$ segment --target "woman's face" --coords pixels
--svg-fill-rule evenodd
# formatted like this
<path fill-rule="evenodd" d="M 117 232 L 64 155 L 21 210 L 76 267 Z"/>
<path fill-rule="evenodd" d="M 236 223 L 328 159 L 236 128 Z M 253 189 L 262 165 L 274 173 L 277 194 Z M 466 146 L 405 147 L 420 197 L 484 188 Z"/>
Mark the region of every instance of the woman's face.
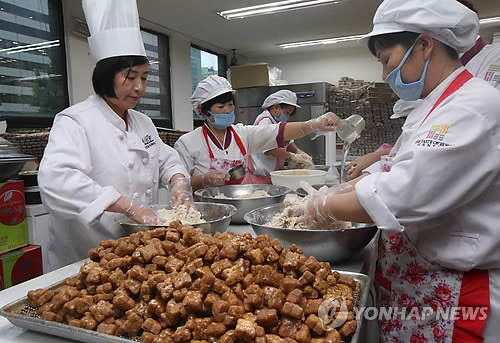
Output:
<path fill-rule="evenodd" d="M 279 118 L 281 115 L 282 112 L 286 117 L 288 121 L 289 117 L 290 118 L 293 113 L 295 109 L 295 107 L 290 105 L 283 104 L 281 108 L 279 104 L 275 104 L 277 105 L 273 105 L 273 113 L 274 117 Z"/>
<path fill-rule="evenodd" d="M 210 111 L 210 112 L 215 114 L 224 113 L 230 113 L 234 111 L 235 107 L 234 103 L 232 100 L 224 103 L 216 103 L 211 106 Z M 209 118 L 213 120 L 212 116 L 210 115 L 209 114 Z"/>
<path fill-rule="evenodd" d="M 401 68 L 401 77 L 404 83 L 411 83 L 419 80 L 423 72 L 426 60 L 423 51 L 422 45 L 418 41 L 416 45 Z M 408 49 L 401 44 L 397 44 L 389 48 L 380 48 L 376 47 L 376 55 L 378 59 L 383 66 L 383 73 L 382 77 L 384 81 L 390 73 L 399 65 Z"/>
<path fill-rule="evenodd" d="M 117 114 L 124 115 L 126 111 L 135 107 L 145 92 L 147 84 L 147 79 L 149 68 L 149 64 L 144 64 L 142 65 L 134 66 L 130 68 L 126 68 L 116 73 L 113 81 L 116 98 L 106 97 L 107 102 Z"/>

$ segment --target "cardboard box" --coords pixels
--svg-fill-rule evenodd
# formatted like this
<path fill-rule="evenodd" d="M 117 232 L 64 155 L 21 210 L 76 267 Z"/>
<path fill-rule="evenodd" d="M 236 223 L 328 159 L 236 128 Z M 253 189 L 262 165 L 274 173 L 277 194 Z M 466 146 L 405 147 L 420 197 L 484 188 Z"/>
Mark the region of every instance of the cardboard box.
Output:
<path fill-rule="evenodd" d="M 251 64 L 235 66 L 230 66 L 230 75 L 232 87 L 235 89 L 265 86 L 269 86 L 269 78 L 268 63 L 259 63 L 257 64 Z"/>
<path fill-rule="evenodd" d="M 30 245 L 23 248 L 0 254 L 0 290 L 16 285 L 41 275 L 43 274 L 41 247 L 36 245 Z"/>
<path fill-rule="evenodd" d="M 20 247 L 26 246 L 28 243 L 28 232 L 25 206 L 24 187 L 24 181 L 9 181 L 4 183 L 0 183 L 0 254 Z"/>

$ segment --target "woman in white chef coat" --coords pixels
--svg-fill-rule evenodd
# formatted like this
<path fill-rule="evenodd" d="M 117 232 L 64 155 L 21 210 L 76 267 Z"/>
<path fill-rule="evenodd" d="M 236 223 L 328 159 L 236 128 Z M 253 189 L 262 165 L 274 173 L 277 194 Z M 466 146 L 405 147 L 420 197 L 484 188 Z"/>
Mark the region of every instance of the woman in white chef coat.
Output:
<path fill-rule="evenodd" d="M 104 0 L 82 1 L 92 35 L 89 39 L 90 49 L 96 64 L 92 78 L 96 94 L 56 115 L 54 122 L 39 170 L 38 179 L 43 203 L 50 213 L 49 245 L 47 253 L 49 270 L 55 269 L 87 257 L 89 249 L 98 246 L 100 241 L 118 238 L 127 234 L 114 219 L 113 213 L 122 213 L 139 223 L 156 223 L 157 219 L 155 213 L 142 206 L 157 203 L 159 186 L 170 186 L 172 205 L 190 201 L 189 176 L 176 151 L 162 142 L 153 123 L 147 116 L 132 109 L 144 94 L 149 66 L 139 29 L 135 0 L 120 1 L 119 8 L 113 8 L 116 3 Z M 93 25 L 100 20 L 131 27 L 125 30 Z M 111 40 L 106 34 L 112 34 Z"/>
<path fill-rule="evenodd" d="M 250 155 L 248 161 L 248 172 L 246 173 L 244 183 L 251 184 L 271 184 L 270 171 L 279 170 L 283 168 L 286 160 L 291 160 L 301 151 L 293 141 L 291 142 L 285 142 L 284 148 L 277 148 L 261 152 L 257 152 Z M 295 113 L 297 108 L 301 108 L 297 103 L 297 97 L 295 93 L 289 90 L 280 90 L 266 97 L 261 108 L 265 110 L 254 120 L 254 125 L 265 125 L 276 124 L 282 122 L 287 122 Z"/>
<path fill-rule="evenodd" d="M 483 342 L 497 342 L 500 319 L 500 248 L 499 221 L 500 213 L 500 93 L 482 79 L 473 77 L 459 62 L 458 53 L 466 51 L 475 43 L 479 27 L 476 14 L 454 0 L 385 0 L 375 13 L 373 31 L 362 39 L 383 65 L 383 78 L 401 99 L 408 100 L 423 98 L 423 102 L 406 119 L 418 122 L 411 135 L 397 148 L 390 171 L 373 173 L 356 182 L 354 190 L 340 194 L 338 187 L 317 193 L 308 203 L 294 211 L 310 226 L 322 226 L 325 221 L 344 220 L 359 222 L 374 222 L 381 231 L 375 277 L 379 307 L 398 309 L 396 314 L 389 317 L 379 316 L 380 340 L 386 342 Z"/>
<path fill-rule="evenodd" d="M 248 154 L 276 148 L 283 148 L 285 141 L 305 136 L 313 132 L 319 132 L 334 131 L 340 120 L 335 114 L 328 112 L 318 118 L 303 122 L 288 123 L 284 122 L 274 125 L 258 126 L 237 124 L 233 126 L 235 108 L 233 95 L 234 91 L 230 83 L 223 77 L 213 75 L 207 77 L 198 84 L 191 98 L 194 112 L 206 118 L 204 125 L 180 137 L 176 142 L 175 147 L 191 176 L 191 185 L 194 191 L 204 187 L 243 183 L 244 177 L 237 180 L 229 179 L 228 171 L 239 165 L 247 166 Z"/>

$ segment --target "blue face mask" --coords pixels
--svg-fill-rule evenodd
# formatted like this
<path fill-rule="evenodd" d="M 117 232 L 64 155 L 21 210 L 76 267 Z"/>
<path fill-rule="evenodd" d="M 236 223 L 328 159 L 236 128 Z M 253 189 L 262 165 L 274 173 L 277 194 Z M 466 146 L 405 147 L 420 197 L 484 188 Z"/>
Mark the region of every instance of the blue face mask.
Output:
<path fill-rule="evenodd" d="M 426 72 L 430 58 L 430 55 L 425 64 L 424 70 L 419 80 L 412 83 L 405 84 L 401 78 L 401 69 L 416 44 L 416 40 L 408 50 L 399 65 L 389 74 L 385 80 L 400 99 L 407 101 L 413 101 L 419 99 L 423 90 Z"/>
<path fill-rule="evenodd" d="M 210 122 L 215 128 L 216 129 L 221 130 L 225 129 L 231 125 L 232 125 L 235 119 L 235 115 L 233 111 L 229 113 L 219 113 L 215 114 L 208 111 L 208 113 L 214 117 L 214 121 L 212 121 L 208 118 L 207 118 Z"/>
<path fill-rule="evenodd" d="M 279 118 L 274 117 L 276 118 L 275 119 L 279 122 L 287 122 L 288 118 L 286 116 L 282 111 L 280 108 L 280 112 L 281 114 Z"/>

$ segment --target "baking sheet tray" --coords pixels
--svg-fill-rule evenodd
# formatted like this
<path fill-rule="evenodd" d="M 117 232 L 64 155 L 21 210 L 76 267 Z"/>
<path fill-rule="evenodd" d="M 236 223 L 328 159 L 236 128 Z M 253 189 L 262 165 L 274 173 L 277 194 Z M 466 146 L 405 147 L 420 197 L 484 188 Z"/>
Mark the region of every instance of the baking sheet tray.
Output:
<path fill-rule="evenodd" d="M 0 315 L 4 316 L 14 325 L 23 328 L 65 338 L 83 342 L 108 343 L 123 343 L 140 342 L 139 337 L 131 338 L 113 336 L 91 330 L 75 327 L 65 324 L 44 320 L 37 315 L 37 309 L 29 306 L 26 295 L 21 298 L 12 302 L 0 309 Z M 357 283 L 357 288 L 354 293 L 356 301 L 355 307 L 366 307 L 369 294 L 370 282 L 370 278 L 366 275 L 359 273 L 349 272 L 337 270 L 340 274 L 351 276 Z M 361 343 L 361 333 L 364 322 L 362 317 L 358 322 L 357 328 L 354 334 L 349 338 L 344 341 L 347 343 Z M 46 288 L 53 289 L 61 286 L 63 281 L 61 281 Z"/>

